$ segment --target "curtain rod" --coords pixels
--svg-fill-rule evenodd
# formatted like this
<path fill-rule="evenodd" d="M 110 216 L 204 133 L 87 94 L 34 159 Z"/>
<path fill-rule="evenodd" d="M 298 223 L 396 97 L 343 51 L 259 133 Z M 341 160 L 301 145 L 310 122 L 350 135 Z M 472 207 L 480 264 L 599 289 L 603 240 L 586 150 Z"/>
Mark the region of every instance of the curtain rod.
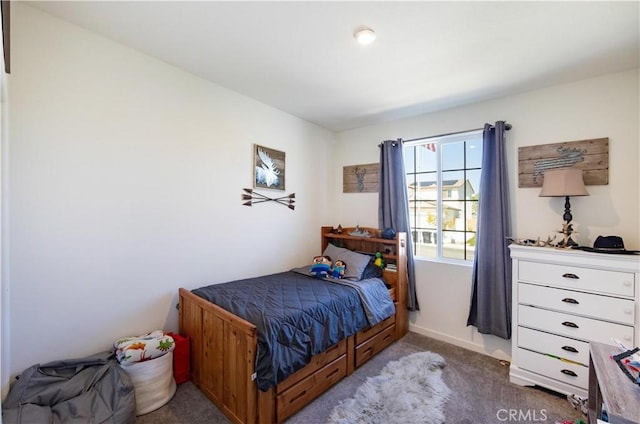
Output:
<path fill-rule="evenodd" d="M 435 138 L 448 136 L 460 134 L 477 131 L 484 130 L 484 127 L 480 128 L 478 128 L 469 130 L 461 131 L 454 132 L 431 136 L 426 137 L 422 137 L 408 140 L 402 140 L 403 144 L 405 142 L 410 142 L 424 139 L 429 138 Z M 508 131 L 512 128 L 511 124 L 505 122 L 505 130 Z"/>

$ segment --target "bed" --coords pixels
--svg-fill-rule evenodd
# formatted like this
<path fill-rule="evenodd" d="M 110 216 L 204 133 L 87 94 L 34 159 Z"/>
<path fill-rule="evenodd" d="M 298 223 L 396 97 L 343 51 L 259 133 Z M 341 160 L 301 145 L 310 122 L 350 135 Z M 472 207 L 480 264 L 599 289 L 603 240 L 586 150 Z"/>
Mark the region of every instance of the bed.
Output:
<path fill-rule="evenodd" d="M 321 227 L 321 251 L 325 252 L 330 243 L 353 252 L 373 254 L 380 252 L 387 266 L 381 276 L 393 305 L 386 317 L 371 321 L 367 309 L 358 302 L 359 295 L 348 285 L 328 283 L 315 279 L 314 291 L 329 292 L 329 299 L 346 303 L 330 306 L 335 319 L 347 319 L 330 323 L 331 330 L 323 342 L 326 346 L 311 342 L 311 348 L 302 348 L 304 360 L 293 361 L 293 366 L 268 376 L 265 372 L 263 352 L 271 323 L 266 325 L 247 312 L 252 306 L 236 295 L 226 302 L 217 298 L 215 292 L 228 292 L 226 284 L 213 286 L 214 294 L 203 293 L 204 287 L 193 290 L 179 288 L 180 333 L 190 338 L 191 380 L 233 423 L 281 423 L 390 344 L 408 332 L 408 318 L 406 306 L 406 233 L 397 233 L 394 239 L 380 239 L 378 229 L 360 228 L 361 232 L 367 231 L 370 236 L 349 235 L 355 228 L 346 228 L 339 234 L 330 227 Z M 304 279 L 312 279 L 299 269 L 263 277 L 265 281 L 284 278 L 282 293 L 290 293 L 307 284 Z M 315 299 L 304 296 L 305 309 L 314 307 Z M 271 305 L 255 301 L 252 309 L 269 309 Z M 245 280 L 239 291 L 246 290 L 256 281 Z M 313 335 L 313 325 L 300 336 Z M 269 300 L 274 294 L 256 294 Z M 275 364 L 282 363 L 277 357 L 268 361 Z M 319 297 L 316 303 L 325 303 L 325 298 Z M 288 341 L 280 345 L 297 345 Z M 228 286 L 231 290 L 238 281 Z"/>

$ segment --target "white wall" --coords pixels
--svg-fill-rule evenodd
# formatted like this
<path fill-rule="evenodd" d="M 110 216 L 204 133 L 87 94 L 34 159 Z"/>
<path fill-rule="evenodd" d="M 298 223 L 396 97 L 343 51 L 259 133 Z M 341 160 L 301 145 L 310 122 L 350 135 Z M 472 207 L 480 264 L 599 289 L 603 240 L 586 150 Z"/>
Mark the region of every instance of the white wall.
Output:
<path fill-rule="evenodd" d="M 386 139 L 411 139 L 478 128 L 498 120 L 506 120 L 514 126 L 507 136 L 513 230 L 513 235 L 519 238 L 544 238 L 560 228 L 565 200 L 558 198 L 539 198 L 537 188 L 518 188 L 517 147 L 605 137 L 609 137 L 609 184 L 605 186 L 587 186 L 590 196 L 573 198 L 571 202 L 578 243 L 591 246 L 598 235 L 621 235 L 628 249 L 640 249 L 640 226 L 639 115 L 639 75 L 638 69 L 548 88 L 440 112 L 344 132 L 338 134 L 334 180 L 335 222 L 349 225 L 357 221 L 362 225 L 377 226 L 377 194 L 342 194 L 342 166 L 379 161 L 377 144 Z M 510 356 L 510 343 L 493 336 L 483 336 L 465 325 L 469 306 L 471 267 L 420 261 L 417 265 L 418 293 L 421 311 L 410 314 L 411 330 L 430 335 L 504 359 Z"/>
<path fill-rule="evenodd" d="M 177 330 L 177 290 L 267 273 L 306 263 L 320 250 L 320 226 L 328 222 L 328 196 L 334 189 L 325 190 L 334 139 L 332 133 L 287 114 L 203 80 L 17 2 L 12 5 L 12 71 L 9 81 L 9 182 L 3 201 L 8 207 L 8 291 L 10 310 L 2 312 L 10 330 L 3 352 L 12 375 L 37 362 L 81 356 L 105 349 L 117 338 L 160 329 Z M 296 211 L 271 203 L 248 207 L 241 204 L 241 189 L 252 185 L 252 156 L 253 142 L 286 152 L 287 193 L 296 192 Z"/>

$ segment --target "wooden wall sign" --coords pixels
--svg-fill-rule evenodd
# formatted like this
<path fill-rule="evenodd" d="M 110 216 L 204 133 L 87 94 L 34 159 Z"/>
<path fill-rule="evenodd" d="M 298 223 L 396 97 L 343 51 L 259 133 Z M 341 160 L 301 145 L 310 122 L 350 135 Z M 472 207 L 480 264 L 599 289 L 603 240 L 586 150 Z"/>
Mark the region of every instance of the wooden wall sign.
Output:
<path fill-rule="evenodd" d="M 343 193 L 365 193 L 378 192 L 379 172 L 379 163 L 373 163 L 371 164 L 367 164 L 347 166 L 343 166 Z"/>
<path fill-rule="evenodd" d="M 548 169 L 572 167 L 582 169 L 585 185 L 608 185 L 608 171 L 609 167 L 608 154 L 609 138 L 604 138 L 594 139 L 541 145 L 522 147 L 518 148 L 518 161 L 519 187 L 542 187 L 543 173 Z"/>

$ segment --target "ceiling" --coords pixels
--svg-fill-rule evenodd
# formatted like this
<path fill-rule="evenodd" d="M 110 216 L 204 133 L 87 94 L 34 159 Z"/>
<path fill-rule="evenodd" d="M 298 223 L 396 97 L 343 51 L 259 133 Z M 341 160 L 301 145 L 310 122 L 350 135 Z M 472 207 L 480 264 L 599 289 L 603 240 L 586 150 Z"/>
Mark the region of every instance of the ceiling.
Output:
<path fill-rule="evenodd" d="M 324 2 L 110 1 L 42 1 L 28 4 L 147 54 L 210 81 L 333 131 L 341 131 L 389 120 L 417 115 L 552 85 L 640 67 L 640 3 L 635 1 L 619 2 L 426 2 L 350 2 L 328 1 Z M 378 39 L 368 47 L 357 44 L 353 37 L 354 30 L 366 25 L 375 30 Z"/>

